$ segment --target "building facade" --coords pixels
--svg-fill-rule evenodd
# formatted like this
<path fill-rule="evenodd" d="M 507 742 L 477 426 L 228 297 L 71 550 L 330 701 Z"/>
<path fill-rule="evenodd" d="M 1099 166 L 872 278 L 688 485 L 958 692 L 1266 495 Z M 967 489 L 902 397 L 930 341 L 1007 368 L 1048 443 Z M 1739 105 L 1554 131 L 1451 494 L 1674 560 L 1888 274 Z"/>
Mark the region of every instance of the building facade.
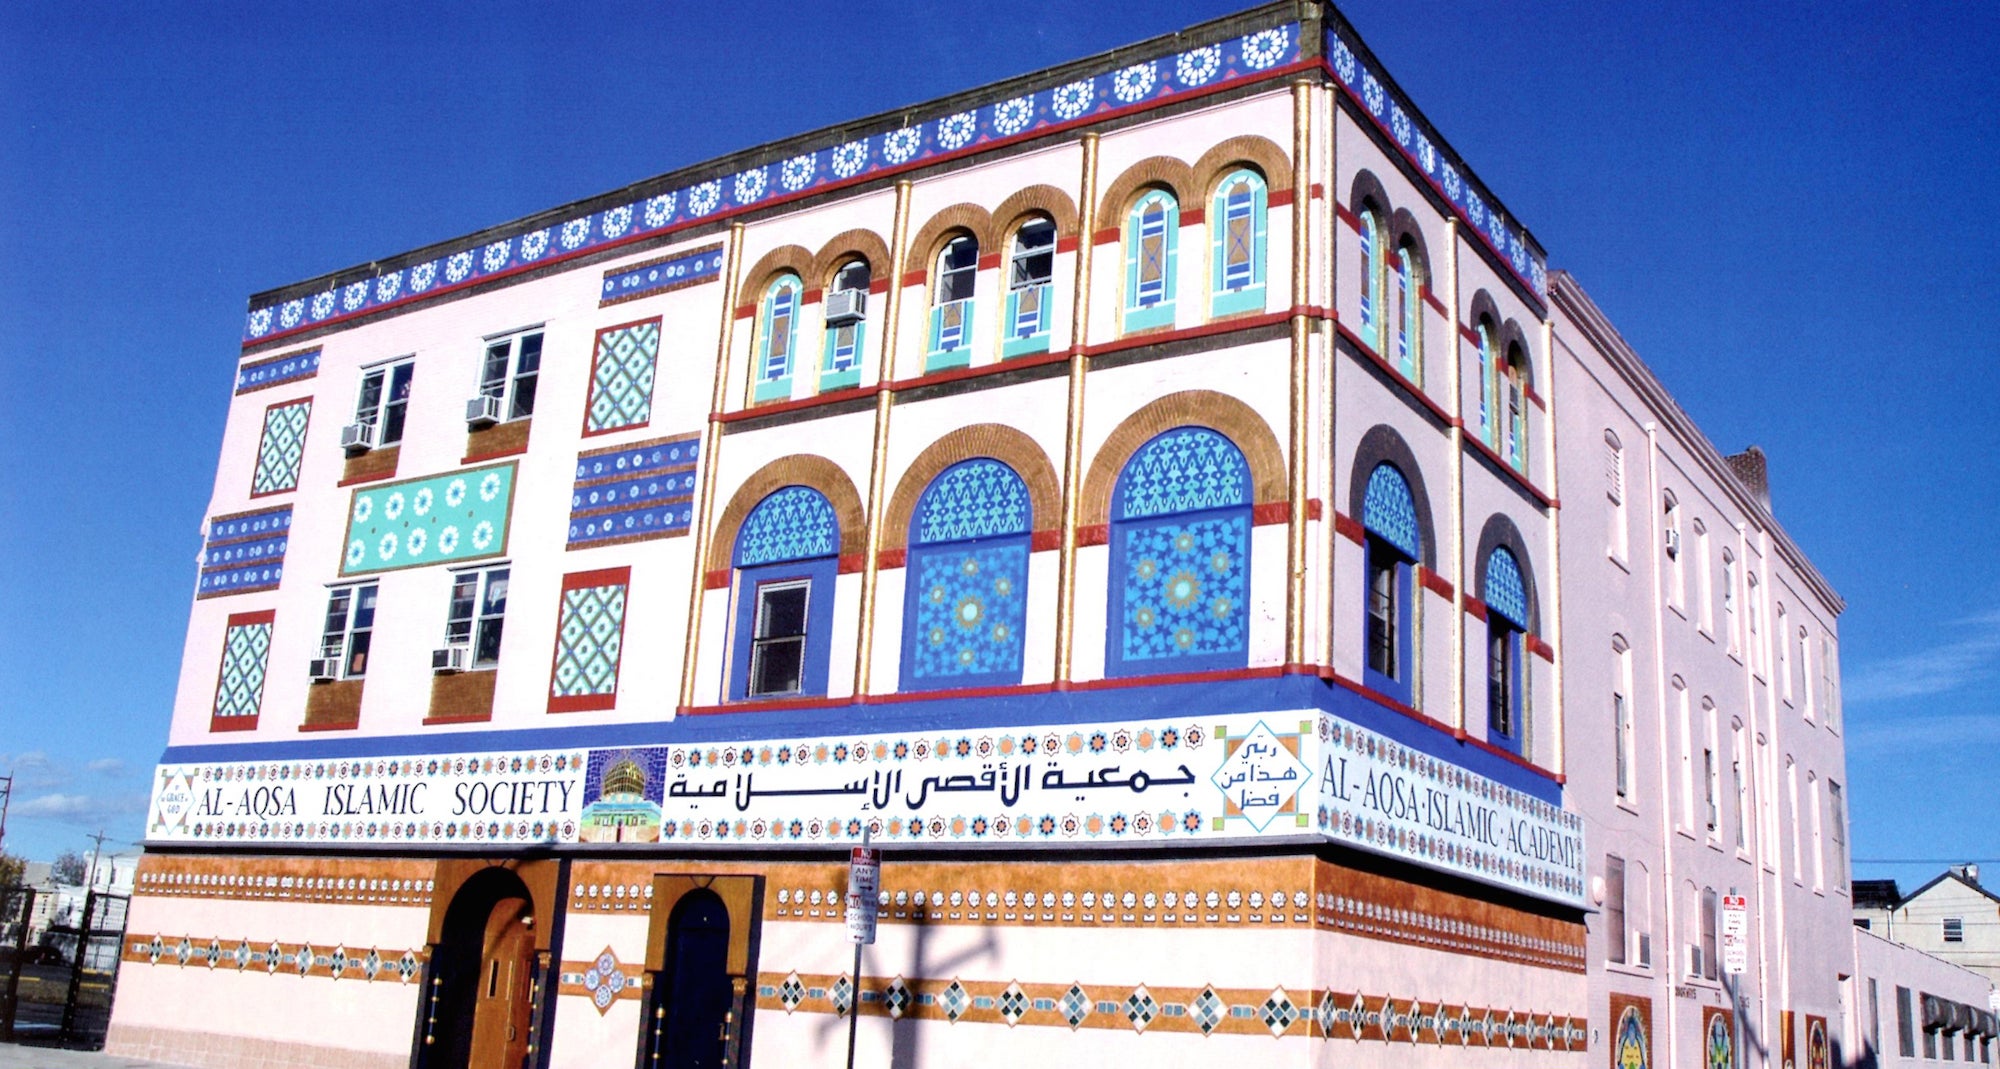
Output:
<path fill-rule="evenodd" d="M 1328 5 L 1284 2 L 914 109 L 762 147 L 498 228 L 252 298 L 110 1038 L 113 1050 L 200 1065 L 545 1066 L 818 1064 L 842 1057 L 853 1017 L 858 1064 L 952 1064 L 1040 1057 L 1374 1063 L 1777 1064 L 1779 1041 L 1821 1069 L 1850 1033 L 1847 920 L 1834 594 L 1777 526 L 1741 458 L 1723 459 Z M 843 926 L 846 850 L 866 839 L 885 848 L 879 936 L 854 977 Z M 1752 898 L 1743 973 L 1718 980 L 1718 891 Z"/>
<path fill-rule="evenodd" d="M 1860 996 L 1856 1023 L 1861 1065 L 1903 1068 L 1930 1063 L 1961 1062 L 1971 1066 L 1991 1066 L 2000 1045 L 2000 1007 L 1991 978 L 1858 927 L 1854 932 Z"/>
<path fill-rule="evenodd" d="M 1855 924 L 1891 941 L 1906 945 L 2000 983 L 2000 896 L 1982 884 L 1978 864 L 1956 864 L 1907 895 L 1901 895 L 1894 881 L 1875 881 L 1874 894 L 1867 900 L 1856 899 Z"/>

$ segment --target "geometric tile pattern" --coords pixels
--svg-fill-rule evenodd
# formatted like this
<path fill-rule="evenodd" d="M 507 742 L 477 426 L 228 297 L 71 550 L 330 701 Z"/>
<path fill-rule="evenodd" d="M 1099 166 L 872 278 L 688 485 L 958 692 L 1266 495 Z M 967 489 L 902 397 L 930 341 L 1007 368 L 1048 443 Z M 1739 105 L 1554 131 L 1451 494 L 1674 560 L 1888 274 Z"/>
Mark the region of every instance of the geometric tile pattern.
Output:
<path fill-rule="evenodd" d="M 948 679 L 1005 675 L 1018 682 L 1022 661 L 1029 545 L 1025 536 L 1002 541 L 967 543 L 913 549 L 908 556 L 909 606 L 906 671 L 911 684 L 920 686 Z"/>
<path fill-rule="evenodd" d="M 1420 533 L 1411 491 L 1402 474 L 1392 465 L 1385 463 L 1377 466 L 1371 473 L 1366 486 L 1362 519 L 1364 528 L 1399 549 L 1410 560 L 1420 559 Z"/>
<path fill-rule="evenodd" d="M 642 997 L 642 977 L 636 968 L 624 965 L 617 958 L 614 951 L 607 945 L 594 959 L 587 961 L 563 961 L 558 970 L 559 994 L 589 998 L 599 1014 L 603 1017 L 617 998 L 636 999 Z"/>
<path fill-rule="evenodd" d="M 275 589 L 281 580 L 292 514 L 292 505 L 211 518 L 202 555 L 197 592 L 199 598 Z"/>
<path fill-rule="evenodd" d="M 720 244 L 713 244 L 689 251 L 606 272 L 602 283 L 600 307 L 701 283 L 718 278 L 723 264 Z"/>
<path fill-rule="evenodd" d="M 1486 564 L 1483 593 L 1487 606 L 1524 631 L 1528 626 L 1528 606 L 1524 581 L 1517 562 L 1511 552 L 1504 548 L 1495 548 L 1490 555 Z"/>
<path fill-rule="evenodd" d="M 587 706 L 594 708 L 609 708 L 615 699 L 627 592 L 626 582 L 584 586 L 569 586 L 576 577 L 566 578 L 560 604 L 555 659 L 550 690 L 551 711 L 587 707 L 577 703 L 559 704 L 559 699 L 604 699 Z M 630 574 L 625 568 L 616 570 L 622 575 Z"/>
<path fill-rule="evenodd" d="M 1188 426 L 1165 432 L 1146 443 L 1131 457 L 1118 479 L 1118 494 L 1122 504 L 1116 515 L 1121 520 L 1249 504 L 1249 475 L 1242 453 L 1227 437 L 1202 427 Z"/>
<path fill-rule="evenodd" d="M 292 490 L 297 487 L 311 405 L 310 399 L 270 407 L 266 410 L 255 473 L 253 477 L 252 496 Z"/>
<path fill-rule="evenodd" d="M 503 555 L 507 549 L 516 464 L 511 462 L 483 468 L 462 469 L 444 474 L 354 489 L 338 574 L 345 576 Z"/>
<path fill-rule="evenodd" d="M 735 566 L 741 568 L 768 563 L 835 556 L 839 545 L 837 521 L 831 505 L 818 491 L 794 484 L 775 491 L 754 507 L 742 524 L 735 549 Z"/>
<path fill-rule="evenodd" d="M 1156 987 L 1142 984 L 1115 989 L 1126 994 L 1099 1001 L 1079 984 L 894 977 L 887 980 L 864 976 L 860 1010 L 864 1015 L 954 1023 L 1173 1032 L 1187 1034 L 1309 1038 L 1549 1051 L 1587 1050 L 1588 1029 L 1584 1018 L 1551 1012 L 1503 1010 L 1397 996 L 1303 989 L 1296 997 L 1283 988 Z M 764 1008 L 825 1014 L 844 1012 L 849 988 L 846 976 L 764 972 L 759 976 L 758 1003 Z"/>
<path fill-rule="evenodd" d="M 917 504 L 912 542 L 921 544 L 1025 533 L 1030 529 L 1031 509 L 1024 482 L 1010 467 L 996 460 L 976 458 L 952 465 L 930 482 Z"/>
<path fill-rule="evenodd" d="M 239 394 L 314 377 L 317 372 L 322 351 L 316 348 L 304 351 L 282 354 L 242 365 L 239 370 L 235 392 Z"/>
<path fill-rule="evenodd" d="M 122 961 L 129 964 L 171 965 L 212 969 L 224 968 L 243 973 L 270 975 L 282 972 L 289 976 L 372 981 L 405 984 L 415 983 L 427 956 L 426 949 L 386 950 L 371 947 L 363 951 L 337 946 L 331 949 L 315 948 L 311 944 L 229 938 L 178 937 L 127 932 L 122 939 Z"/>
<path fill-rule="evenodd" d="M 345 285 L 251 309 L 244 324 L 243 341 L 250 344 L 475 285 L 485 281 L 774 204 L 903 171 L 978 148 L 1011 143 L 1159 105 L 1230 81 L 1277 73 L 1301 57 L 1300 24 L 1287 21 L 1237 37 L 1159 54 L 967 110 L 925 113 L 916 123 L 902 119 L 803 150 L 759 158 L 735 172 L 683 185 L 652 184 L 649 195 L 549 224 L 536 220 Z"/>
<path fill-rule="evenodd" d="M 227 628 L 213 713 L 216 718 L 258 716 L 266 673 L 272 627 L 271 619 L 265 618 L 255 622 L 231 623 Z"/>
<path fill-rule="evenodd" d="M 648 440 L 578 454 L 567 539 L 569 549 L 686 535 L 692 523 L 692 501 L 700 436 L 699 432 Z"/>
<path fill-rule="evenodd" d="M 586 434 L 644 425 L 649 422 L 662 321 L 656 319 L 631 325 L 600 330 L 597 335 L 585 429 Z"/>
<path fill-rule="evenodd" d="M 1245 652 L 1247 648 L 1247 574 L 1250 516 L 1242 513 L 1181 523 L 1167 522 L 1120 524 L 1118 530 L 1126 571 L 1123 581 L 1120 659 L 1126 662 Z"/>
<path fill-rule="evenodd" d="M 138 895 L 248 901 L 286 901 L 428 907 L 433 886 L 431 862 L 347 859 L 316 863 L 314 874 L 301 874 L 293 860 L 193 855 L 170 858 L 149 854 L 142 863 L 135 883 Z"/>

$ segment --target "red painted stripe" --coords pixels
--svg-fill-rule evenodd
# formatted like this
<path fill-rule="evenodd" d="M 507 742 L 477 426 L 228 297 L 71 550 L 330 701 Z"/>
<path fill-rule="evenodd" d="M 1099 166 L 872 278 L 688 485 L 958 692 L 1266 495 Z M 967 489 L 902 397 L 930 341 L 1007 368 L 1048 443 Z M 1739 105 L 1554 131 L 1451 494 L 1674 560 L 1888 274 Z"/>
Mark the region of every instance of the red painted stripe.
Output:
<path fill-rule="evenodd" d="M 1252 510 L 1252 526 L 1262 526 L 1288 523 L 1290 516 L 1290 503 L 1285 501 L 1254 504 Z"/>
<path fill-rule="evenodd" d="M 1273 208 L 1289 206 L 1295 199 L 1295 191 L 1289 188 L 1274 191 L 1269 194 L 1267 200 L 1267 206 Z"/>
<path fill-rule="evenodd" d="M 1180 226 L 1199 225 L 1205 221 L 1205 212 L 1203 208 L 1196 207 L 1182 211 L 1180 215 Z"/>
<path fill-rule="evenodd" d="M 616 693 L 609 695 L 595 695 L 551 696 L 548 701 L 547 713 L 559 713 L 609 710 L 616 708 Z"/>
<path fill-rule="evenodd" d="M 708 590 L 727 589 L 730 584 L 730 569 L 718 569 L 704 572 L 703 589 Z"/>
<path fill-rule="evenodd" d="M 1334 526 L 1336 533 L 1348 539 L 1358 545 L 1365 544 L 1365 529 L 1359 521 L 1337 510 L 1334 516 Z"/>
<path fill-rule="evenodd" d="M 1048 529 L 1034 532 L 1031 536 L 1030 546 L 1031 552 L 1041 552 L 1059 549 L 1061 544 L 1061 533 L 1059 529 Z"/>
<path fill-rule="evenodd" d="M 226 627 L 250 626 L 273 623 L 275 618 L 275 610 L 268 609 L 259 611 L 231 614 L 227 618 Z"/>
<path fill-rule="evenodd" d="M 1420 580 L 1425 587 L 1447 599 L 1453 598 L 1455 592 L 1453 584 L 1443 576 L 1430 569 L 1419 567 L 1418 572 Z"/>
<path fill-rule="evenodd" d="M 907 548 L 898 548 L 881 550 L 877 556 L 877 567 L 882 570 L 895 569 L 905 567 L 907 558 Z"/>
<path fill-rule="evenodd" d="M 630 566 L 620 566 L 581 572 L 569 573 L 563 577 L 561 590 L 565 592 L 576 589 L 629 584 L 630 574 Z"/>
<path fill-rule="evenodd" d="M 850 574 L 862 572 L 865 567 L 865 554 L 859 553 L 843 554 L 838 557 L 837 568 L 837 574 Z"/>
<path fill-rule="evenodd" d="M 1078 547 L 1104 545 L 1108 544 L 1109 524 L 1090 524 L 1077 527 L 1077 543 Z"/>

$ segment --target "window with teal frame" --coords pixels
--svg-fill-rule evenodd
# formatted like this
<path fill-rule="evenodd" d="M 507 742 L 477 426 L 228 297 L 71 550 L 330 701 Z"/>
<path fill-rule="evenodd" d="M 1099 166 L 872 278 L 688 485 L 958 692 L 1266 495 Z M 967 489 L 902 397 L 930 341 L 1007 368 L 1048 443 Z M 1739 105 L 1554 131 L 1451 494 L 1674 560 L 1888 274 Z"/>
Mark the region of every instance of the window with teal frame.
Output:
<path fill-rule="evenodd" d="M 1006 330 L 1002 345 L 1002 358 L 1046 352 L 1049 348 L 1052 288 L 1056 242 L 1056 230 L 1053 222 L 1045 218 L 1034 218 L 1026 222 L 1016 231 L 1011 250 L 1005 311 Z"/>
<path fill-rule="evenodd" d="M 1357 225 L 1360 254 L 1359 297 L 1359 335 L 1362 341 L 1379 352 L 1381 348 L 1381 308 L 1383 264 L 1378 217 L 1373 209 L 1365 207 L 1359 214 Z"/>
<path fill-rule="evenodd" d="M 824 333 L 823 357 L 818 388 L 820 392 L 853 387 L 859 384 L 861 355 L 865 341 L 865 316 L 837 323 L 829 320 Z M 829 294 L 856 291 L 863 294 L 864 307 L 871 276 L 870 267 L 865 260 L 856 259 L 844 264 L 835 274 L 829 290 Z"/>
<path fill-rule="evenodd" d="M 1480 387 L 1478 416 L 1480 438 L 1488 447 L 1498 447 L 1494 414 L 1496 410 L 1497 371 L 1493 343 L 1493 331 L 1489 321 L 1482 318 L 1476 327 L 1478 355 L 1478 376 Z"/>
<path fill-rule="evenodd" d="M 939 253 L 933 277 L 931 318 L 925 371 L 929 372 L 969 366 L 970 361 L 975 289 L 979 252 L 978 241 L 969 235 L 961 235 L 952 239 Z"/>
<path fill-rule="evenodd" d="M 1505 458 L 1514 469 L 1526 472 L 1528 464 L 1527 431 L 1528 405 L 1526 398 L 1527 368 L 1526 358 L 1519 345 L 1509 345 L 1505 364 L 1501 371 L 1501 381 L 1496 384 L 1500 399 L 1504 400 Z"/>
<path fill-rule="evenodd" d="M 1218 186 L 1210 213 L 1212 241 L 1210 316 L 1215 317 L 1262 310 L 1266 307 L 1266 257 L 1268 198 L 1266 183 L 1257 173 L 1246 169 L 1230 173 Z"/>
<path fill-rule="evenodd" d="M 773 280 L 767 288 L 761 304 L 752 401 L 759 402 L 790 399 L 792 388 L 797 328 L 803 286 L 797 275 L 783 274 Z"/>
<path fill-rule="evenodd" d="M 1393 278 L 1391 282 L 1394 297 L 1395 341 L 1390 357 L 1397 369 L 1412 382 L 1421 384 L 1422 331 L 1423 319 L 1422 285 L 1413 248 L 1406 243 L 1398 247 Z"/>
<path fill-rule="evenodd" d="M 1126 270 L 1123 330 L 1128 332 L 1174 325 L 1174 306 L 1179 210 L 1173 195 L 1162 190 L 1151 190 L 1144 195 L 1131 207 L 1125 224 Z"/>

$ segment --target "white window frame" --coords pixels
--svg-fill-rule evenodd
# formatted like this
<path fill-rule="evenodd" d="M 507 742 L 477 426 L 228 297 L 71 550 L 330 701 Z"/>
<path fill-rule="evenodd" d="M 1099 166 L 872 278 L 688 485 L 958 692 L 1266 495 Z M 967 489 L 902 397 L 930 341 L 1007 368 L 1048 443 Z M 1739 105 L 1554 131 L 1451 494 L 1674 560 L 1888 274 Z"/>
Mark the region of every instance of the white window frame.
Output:
<path fill-rule="evenodd" d="M 340 680 L 365 679 L 368 659 L 372 649 L 372 635 L 379 606 L 379 582 L 371 580 L 359 583 L 343 584 L 329 588 L 327 610 L 323 617 L 320 656 L 336 660 L 338 666 L 336 674 Z M 367 627 L 356 627 L 357 609 L 365 591 L 375 598 L 375 606 L 369 609 L 369 622 Z M 368 649 L 361 651 L 362 662 L 359 670 L 352 669 L 357 635 L 366 637 Z M 337 630 L 331 626 L 334 604 L 344 598 L 341 623 Z"/>
<path fill-rule="evenodd" d="M 501 402 L 501 422 L 532 418 L 538 392 L 539 370 L 545 355 L 546 337 L 542 325 L 489 336 L 483 340 L 483 353 L 479 366 L 478 395 L 497 397 Z M 530 356 L 534 359 L 532 367 L 525 367 Z M 501 359 L 495 375 L 495 357 Z"/>
<path fill-rule="evenodd" d="M 408 406 L 407 394 L 401 401 L 391 400 L 398 372 L 406 374 L 409 389 L 413 391 L 415 358 L 412 354 L 363 368 L 356 396 L 354 422 L 374 428 L 371 445 L 377 448 L 399 444 L 407 430 Z M 387 438 L 386 433 L 392 409 L 396 410 L 397 424 L 395 438 Z M 375 402 L 371 405 L 367 403 L 371 379 L 377 384 Z"/>
<path fill-rule="evenodd" d="M 461 645 L 468 647 L 467 666 L 473 669 L 498 668 L 503 640 L 507 601 L 511 594 L 511 565 L 507 562 L 453 571 L 452 587 L 447 599 L 445 646 Z M 461 614 L 458 610 L 460 590 L 470 581 L 472 597 L 467 605 L 469 612 Z M 491 588 L 495 581 L 508 584 L 499 594 L 500 604 L 498 612 L 489 611 L 493 596 Z M 486 644 L 485 635 L 493 634 L 491 657 L 482 657 L 479 652 Z"/>

